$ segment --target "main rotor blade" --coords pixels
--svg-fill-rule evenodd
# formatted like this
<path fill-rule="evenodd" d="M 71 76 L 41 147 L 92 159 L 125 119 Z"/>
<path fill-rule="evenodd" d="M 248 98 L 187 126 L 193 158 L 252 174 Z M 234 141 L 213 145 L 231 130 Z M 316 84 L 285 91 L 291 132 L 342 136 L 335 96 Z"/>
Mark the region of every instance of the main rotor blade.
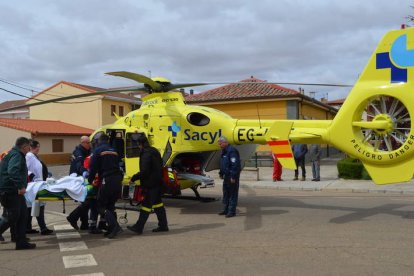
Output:
<path fill-rule="evenodd" d="M 184 83 L 180 84 L 172 84 L 169 86 L 170 90 L 175 89 L 183 88 L 188 87 L 200 86 L 211 85 L 211 83 Z"/>
<path fill-rule="evenodd" d="M 126 92 L 124 91 L 133 92 L 137 92 L 142 91 L 147 92 L 147 88 L 145 87 L 135 87 L 133 88 L 127 88 L 129 89 L 122 88 L 106 90 L 95 92 L 81 94 L 62 97 L 46 100 L 34 103 L 17 106 L 12 107 L 0 110 L 0 113 L 13 110 L 30 107 L 50 103 L 57 102 L 74 99 L 93 96 L 100 95 L 108 94 L 118 92 Z"/>
<path fill-rule="evenodd" d="M 240 82 L 208 82 L 201 85 L 215 85 L 232 84 L 236 85 L 251 84 L 256 84 L 260 85 L 267 84 L 288 85 L 293 85 L 312 86 L 317 86 L 336 87 L 353 87 L 353 85 L 343 84 L 338 84 L 318 83 L 312 83 L 292 82 L 269 82 L 265 81 L 259 82 L 251 81 L 253 82 L 247 82 L 242 81 Z"/>
<path fill-rule="evenodd" d="M 116 72 L 108 72 L 104 74 L 122 77 L 137 81 L 137 82 L 146 84 L 151 87 L 152 90 L 156 92 L 161 91 L 161 86 L 160 84 L 145 76 L 140 74 L 124 71 L 120 71 Z"/>

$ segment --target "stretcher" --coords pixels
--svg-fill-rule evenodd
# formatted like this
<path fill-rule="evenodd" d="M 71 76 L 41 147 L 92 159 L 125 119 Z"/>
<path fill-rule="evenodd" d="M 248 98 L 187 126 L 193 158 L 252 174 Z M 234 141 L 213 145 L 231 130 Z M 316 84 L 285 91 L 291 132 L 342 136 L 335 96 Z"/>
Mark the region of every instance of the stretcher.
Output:
<path fill-rule="evenodd" d="M 48 179 L 45 181 L 40 181 L 32 182 L 28 183 L 25 195 L 26 200 L 30 205 L 36 200 L 42 201 L 69 200 L 76 200 L 82 203 L 87 198 L 96 196 L 96 189 L 91 185 L 86 182 L 83 177 L 73 176 L 66 176 L 57 180 L 53 179 Z"/>
<path fill-rule="evenodd" d="M 77 200 L 71 197 L 70 196 L 66 191 L 58 192 L 52 192 L 45 189 L 45 190 L 40 191 L 37 193 L 36 200 L 43 201 L 50 201 L 69 200 Z M 93 186 L 89 184 L 85 186 L 87 190 L 87 193 L 86 198 L 92 198 L 96 197 L 96 190 Z"/>

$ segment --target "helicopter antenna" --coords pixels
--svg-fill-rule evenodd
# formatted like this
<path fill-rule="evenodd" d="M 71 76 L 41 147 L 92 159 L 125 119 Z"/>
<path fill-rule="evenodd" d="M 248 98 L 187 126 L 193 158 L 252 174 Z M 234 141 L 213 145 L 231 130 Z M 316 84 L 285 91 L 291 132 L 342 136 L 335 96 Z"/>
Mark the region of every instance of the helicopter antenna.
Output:
<path fill-rule="evenodd" d="M 256 108 L 258 117 L 259 123 L 260 128 L 262 128 L 260 116 L 258 107 L 258 103 L 256 103 Z"/>

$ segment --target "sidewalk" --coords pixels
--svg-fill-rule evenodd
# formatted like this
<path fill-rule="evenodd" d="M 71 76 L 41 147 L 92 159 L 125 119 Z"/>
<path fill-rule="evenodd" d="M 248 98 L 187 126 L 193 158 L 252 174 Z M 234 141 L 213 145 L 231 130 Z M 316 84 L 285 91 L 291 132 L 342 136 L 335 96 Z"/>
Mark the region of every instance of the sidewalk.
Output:
<path fill-rule="evenodd" d="M 414 180 L 403 183 L 383 185 L 376 185 L 370 180 L 347 180 L 338 178 L 336 163 L 339 159 L 325 159 L 321 160 L 321 181 L 317 182 L 311 181 L 312 177 L 312 171 L 309 163 L 306 167 L 307 176 L 305 181 L 293 181 L 295 171 L 291 170 L 283 169 L 282 177 L 283 181 L 277 182 L 272 182 L 272 167 L 260 167 L 258 172 L 259 176 L 259 180 L 257 180 L 257 172 L 247 170 L 251 168 L 245 168 L 241 174 L 240 187 L 247 187 L 285 190 L 300 191 L 333 191 L 344 192 L 367 193 L 408 194 L 414 195 Z M 56 178 L 67 175 L 69 166 L 54 166 L 49 168 Z M 219 178 L 217 169 L 206 173 L 215 180 L 215 185 L 221 186 L 223 181 Z"/>
<path fill-rule="evenodd" d="M 272 189 L 299 191 L 333 191 L 344 192 L 367 193 L 407 194 L 414 195 L 414 180 L 403 183 L 383 185 L 377 185 L 371 180 L 347 180 L 338 178 L 336 163 L 340 159 L 323 159 L 321 162 L 321 181 L 317 182 L 311 181 L 312 177 L 312 170 L 309 163 L 306 167 L 306 181 L 294 181 L 294 170 L 283 169 L 282 177 L 283 181 L 273 182 L 272 177 L 273 167 L 259 167 L 259 180 L 257 180 L 257 172 L 248 170 L 251 168 L 245 168 L 241 174 L 240 187 L 246 187 Z M 211 171 L 206 174 L 214 178 L 216 185 L 222 185 L 222 181 L 218 176 L 218 171 Z M 299 171 L 299 176 L 301 176 L 301 171 Z"/>

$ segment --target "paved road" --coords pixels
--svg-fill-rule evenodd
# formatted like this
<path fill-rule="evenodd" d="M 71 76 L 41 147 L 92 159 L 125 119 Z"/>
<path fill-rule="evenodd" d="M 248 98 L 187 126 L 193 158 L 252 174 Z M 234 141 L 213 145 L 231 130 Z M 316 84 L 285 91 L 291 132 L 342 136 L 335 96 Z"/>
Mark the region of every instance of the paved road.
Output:
<path fill-rule="evenodd" d="M 307 191 L 289 191 L 243 187 L 240 192 L 240 201 L 237 217 L 227 219 L 216 214 L 221 208 L 220 201 L 205 203 L 187 200 L 165 199 L 171 232 L 164 234 L 154 234 L 149 231 L 156 226 L 156 217 L 152 214 L 143 236 L 136 236 L 126 230 L 118 239 L 110 240 L 94 235 L 62 229 L 66 224 L 65 215 L 61 215 L 61 204 L 57 202 L 47 203 L 47 222 L 59 228 L 57 235 L 49 236 L 32 235 L 32 240 L 38 244 L 38 249 L 31 251 L 15 251 L 10 243 L 0 244 L 0 275 L 168 275 L 350 275 L 413 275 L 414 241 L 412 231 L 414 224 L 414 197 L 409 195 Z M 219 198 L 221 186 L 202 191 L 204 195 Z M 137 213 L 128 211 L 128 225 L 136 221 Z M 67 203 L 68 211 L 72 209 L 75 203 Z M 120 216 L 125 211 L 117 211 Z"/>

